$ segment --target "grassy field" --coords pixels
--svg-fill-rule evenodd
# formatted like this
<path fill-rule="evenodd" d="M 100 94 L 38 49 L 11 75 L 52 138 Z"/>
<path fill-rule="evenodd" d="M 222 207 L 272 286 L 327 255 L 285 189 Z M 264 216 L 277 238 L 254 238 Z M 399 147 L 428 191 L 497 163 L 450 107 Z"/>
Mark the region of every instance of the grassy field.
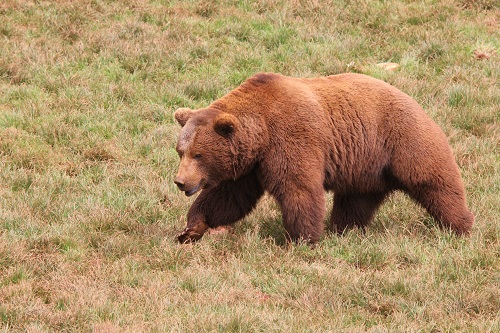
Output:
<path fill-rule="evenodd" d="M 500 13 L 498 0 L 346 1 L 231 1 L 108 1 L 102 0 L 46 1 L 13 0 L 0 2 L 0 332 L 436 332 L 499 332 L 500 326 L 500 86 L 499 81 Z M 466 186 L 470 207 L 477 219 L 470 238 L 458 238 L 436 227 L 436 222 L 405 196 L 397 193 L 388 200 L 365 235 L 355 230 L 342 237 L 327 234 L 316 247 L 285 244 L 280 212 L 274 201 L 267 197 L 260 202 L 256 211 L 228 233 L 207 235 L 200 243 L 180 246 L 173 237 L 184 227 L 186 213 L 191 202 L 172 184 L 179 159 L 174 148 L 179 128 L 171 116 L 177 107 L 203 107 L 258 71 L 271 71 L 293 76 L 310 77 L 347 72 L 365 73 L 387 81 L 414 97 L 444 130 L 452 146 Z M 393 61 L 401 66 L 395 71 L 386 71 L 375 64 Z"/>

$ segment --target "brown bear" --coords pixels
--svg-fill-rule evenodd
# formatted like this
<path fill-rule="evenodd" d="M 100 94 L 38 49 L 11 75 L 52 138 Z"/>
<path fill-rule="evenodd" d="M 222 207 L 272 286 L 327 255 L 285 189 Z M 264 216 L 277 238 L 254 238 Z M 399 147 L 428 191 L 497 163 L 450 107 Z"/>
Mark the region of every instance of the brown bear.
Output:
<path fill-rule="evenodd" d="M 462 180 L 446 137 L 440 128 L 411 97 L 385 82 L 361 74 L 343 74 L 317 78 L 293 78 L 271 73 L 259 73 L 250 78 L 237 88 L 205 108 L 197 110 L 182 108 L 173 114 L 182 127 L 176 148 L 180 158 L 180 166 L 174 182 L 189 196 L 201 191 L 188 213 L 186 229 L 177 237 L 181 243 L 199 239 L 208 228 L 232 224 L 249 214 L 266 191 L 279 202 L 288 240 L 317 242 L 324 230 L 325 206 L 325 191 L 334 191 L 334 203 L 330 220 L 331 228 L 340 233 L 354 226 L 363 228 L 370 223 L 376 211 L 388 195 L 395 190 L 402 190 L 423 206 L 442 226 L 462 235 L 470 231 L 474 218 L 467 208 Z"/>

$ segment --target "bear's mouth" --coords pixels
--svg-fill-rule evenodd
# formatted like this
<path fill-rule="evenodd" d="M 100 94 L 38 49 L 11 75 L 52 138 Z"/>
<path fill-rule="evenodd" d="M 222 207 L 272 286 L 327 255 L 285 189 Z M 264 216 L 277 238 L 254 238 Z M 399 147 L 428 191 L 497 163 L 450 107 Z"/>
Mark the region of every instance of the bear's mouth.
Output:
<path fill-rule="evenodd" d="M 202 189 L 203 181 L 201 181 L 196 187 L 190 190 L 187 190 L 185 191 L 185 195 L 188 196 L 188 197 L 193 195 L 198 192 L 198 191 Z"/>

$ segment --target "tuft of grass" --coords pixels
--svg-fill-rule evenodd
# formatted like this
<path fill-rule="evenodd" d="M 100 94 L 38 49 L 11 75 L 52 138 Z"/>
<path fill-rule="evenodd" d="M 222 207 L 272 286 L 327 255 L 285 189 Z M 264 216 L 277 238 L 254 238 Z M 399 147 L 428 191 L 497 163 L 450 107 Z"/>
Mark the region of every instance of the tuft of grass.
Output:
<path fill-rule="evenodd" d="M 452 86 L 448 94 L 448 104 L 452 107 L 466 106 L 471 104 L 472 102 L 470 95 L 471 95 L 467 88 L 463 86 L 457 85 L 456 86 Z"/>
<path fill-rule="evenodd" d="M 378 332 L 500 332 L 499 254 L 500 214 L 497 197 L 500 192 L 498 52 L 499 48 L 498 9 L 494 0 L 406 1 L 247 1 L 88 1 L 32 2 L 21 0 L 0 3 L 0 332 L 51 331 L 140 332 L 171 331 Z M 399 192 L 389 198 L 365 233 L 355 229 L 342 237 L 329 233 L 314 247 L 286 243 L 280 210 L 272 198 L 264 196 L 253 213 L 225 234 L 207 234 L 198 245 L 178 245 L 174 237 L 185 225 L 186 213 L 193 199 L 179 193 L 172 182 L 178 163 L 175 145 L 179 129 L 171 114 L 179 107 L 201 108 L 224 94 L 258 71 L 272 71 L 294 76 L 311 77 L 349 72 L 365 73 L 389 82 L 415 98 L 447 134 L 465 182 L 469 206 L 477 218 L 471 237 L 460 238 L 438 228 L 424 210 Z M 390 72 L 375 66 L 383 62 L 397 62 L 400 68 Z M 328 195 L 328 208 L 332 207 L 332 195 Z"/>

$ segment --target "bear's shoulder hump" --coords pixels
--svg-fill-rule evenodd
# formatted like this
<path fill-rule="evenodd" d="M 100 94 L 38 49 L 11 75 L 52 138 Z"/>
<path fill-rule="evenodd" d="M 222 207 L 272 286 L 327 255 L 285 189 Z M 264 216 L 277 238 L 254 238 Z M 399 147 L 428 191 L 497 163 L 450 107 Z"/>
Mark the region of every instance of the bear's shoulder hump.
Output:
<path fill-rule="evenodd" d="M 261 72 L 263 73 L 258 73 L 254 75 L 247 80 L 247 82 L 253 85 L 258 86 L 265 85 L 275 81 L 279 80 L 281 76 L 277 74 L 273 73 L 265 72 Z"/>

